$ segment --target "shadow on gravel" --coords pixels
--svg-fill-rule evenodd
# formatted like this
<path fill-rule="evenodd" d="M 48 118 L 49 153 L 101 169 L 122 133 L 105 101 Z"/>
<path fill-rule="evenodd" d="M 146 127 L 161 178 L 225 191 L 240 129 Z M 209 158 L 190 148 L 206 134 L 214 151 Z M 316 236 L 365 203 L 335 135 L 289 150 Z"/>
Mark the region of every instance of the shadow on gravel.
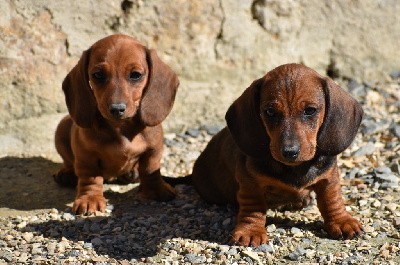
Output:
<path fill-rule="evenodd" d="M 61 242 L 62 236 L 73 242 L 83 241 L 83 248 L 87 250 L 93 249 L 98 255 L 103 255 L 120 260 L 128 260 L 152 257 L 159 253 L 164 251 L 168 253 L 172 249 L 179 249 L 180 238 L 212 242 L 220 244 L 226 244 L 235 223 L 236 208 L 229 206 L 208 205 L 200 199 L 192 187 L 186 187 L 179 191 L 177 199 L 167 203 L 151 202 L 139 199 L 136 188 L 123 194 L 109 192 L 106 196 L 112 202 L 116 202 L 111 216 L 93 217 L 76 217 L 71 214 L 64 214 L 61 221 L 52 220 L 43 223 L 31 224 L 24 228 L 23 232 L 30 231 Z M 290 231 L 290 226 L 308 230 L 321 237 L 325 237 L 321 231 L 323 222 L 295 222 L 288 218 L 268 218 L 268 224 L 274 223 L 278 229 L 283 228 Z M 64 257 L 75 255 L 78 248 L 74 247 L 69 251 L 65 251 Z M 271 237 L 274 244 L 279 245 L 279 237 Z"/>
<path fill-rule="evenodd" d="M 68 207 L 65 205 L 74 199 L 75 193 L 74 189 L 62 188 L 55 183 L 52 176 L 58 169 L 61 165 L 41 157 L 31 157 L 27 158 L 11 157 L 0 158 L 0 208 L 6 208 L 25 211 L 34 210 L 55 208 L 59 210 L 64 210 Z"/>
<path fill-rule="evenodd" d="M 71 220 L 53 220 L 42 223 L 29 224 L 21 231 L 30 232 L 60 241 L 62 237 L 75 242 L 84 241 L 83 248 L 92 249 L 99 255 L 103 255 L 120 260 L 127 260 L 138 259 L 155 256 L 162 249 L 171 249 L 173 244 L 180 244 L 177 238 L 181 238 L 214 242 L 220 244 L 225 244 L 230 232 L 233 228 L 233 224 L 222 225 L 223 221 L 233 216 L 235 211 L 230 207 L 210 206 L 200 200 L 192 187 L 187 187 L 184 192 L 184 196 L 190 197 L 190 201 L 179 199 L 166 203 L 152 202 L 140 199 L 136 188 L 123 194 L 113 193 L 104 194 L 109 200 L 116 203 L 111 216 L 102 216 L 84 217 L 67 214 Z M 65 256 L 75 255 L 66 251 Z M 66 219 L 64 214 L 62 219 Z M 173 238 L 177 240 L 167 240 Z"/>

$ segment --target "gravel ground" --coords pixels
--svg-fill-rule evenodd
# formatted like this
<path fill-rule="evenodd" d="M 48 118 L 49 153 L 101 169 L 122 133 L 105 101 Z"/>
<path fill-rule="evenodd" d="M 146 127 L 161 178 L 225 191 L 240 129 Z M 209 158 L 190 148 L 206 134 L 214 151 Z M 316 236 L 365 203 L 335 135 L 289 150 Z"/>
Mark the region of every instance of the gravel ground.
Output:
<path fill-rule="evenodd" d="M 96 216 L 82 217 L 71 214 L 70 207 L 75 191 L 55 186 L 49 174 L 60 165 L 45 158 L 5 158 L 0 161 L 0 175 L 3 187 L 0 198 L 0 264 L 28 263 L 33 264 L 200 264 L 394 264 L 400 264 L 400 210 L 399 203 L 400 143 L 400 82 L 392 80 L 382 83 L 361 84 L 353 80 L 337 80 L 344 86 L 363 104 L 365 113 L 360 132 L 351 147 L 343 153 L 339 160 L 343 182 L 342 193 L 346 201 L 346 208 L 363 223 L 365 231 L 358 239 L 342 241 L 330 240 L 322 228 L 322 220 L 314 201 L 308 208 L 297 212 L 268 211 L 266 228 L 270 239 L 269 243 L 256 248 L 228 246 L 226 241 L 235 224 L 235 209 L 231 206 L 206 205 L 190 186 L 177 185 L 178 197 L 169 203 L 158 203 L 141 199 L 137 194 L 137 184 L 121 185 L 107 184 L 105 195 L 109 202 L 107 212 Z M 168 176 L 184 176 L 190 173 L 193 163 L 212 136 L 222 128 L 218 126 L 206 126 L 199 129 L 191 129 L 179 134 L 166 134 L 163 173 Z M 3 213 L 7 208 L 9 215 Z"/>

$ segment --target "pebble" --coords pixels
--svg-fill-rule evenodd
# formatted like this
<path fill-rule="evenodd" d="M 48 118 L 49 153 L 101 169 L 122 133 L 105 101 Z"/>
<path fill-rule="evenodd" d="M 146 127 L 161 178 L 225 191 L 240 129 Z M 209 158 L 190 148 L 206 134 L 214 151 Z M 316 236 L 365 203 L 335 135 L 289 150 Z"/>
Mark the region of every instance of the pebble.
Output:
<path fill-rule="evenodd" d="M 103 241 L 99 238 L 95 238 L 91 240 L 91 243 L 96 246 L 102 245 L 103 243 Z"/>
<path fill-rule="evenodd" d="M 291 233 L 292 233 L 294 237 L 303 237 L 303 232 L 298 228 L 295 227 L 291 228 Z"/>
<path fill-rule="evenodd" d="M 246 251 L 242 251 L 242 253 L 243 255 L 248 257 L 252 259 L 258 263 L 261 263 L 261 261 L 257 253 L 250 250 L 244 250 Z"/>
<path fill-rule="evenodd" d="M 76 219 L 75 215 L 74 215 L 70 213 L 63 213 L 62 218 L 63 219 L 67 221 L 72 221 Z"/>
<path fill-rule="evenodd" d="M 256 251 L 266 253 L 274 253 L 275 250 L 274 249 L 273 245 L 269 244 L 263 244 L 259 246 L 256 249 Z"/>
<path fill-rule="evenodd" d="M 389 210 L 393 213 L 395 213 L 396 210 L 398 205 L 395 203 L 389 203 L 385 205 L 385 208 Z"/>
<path fill-rule="evenodd" d="M 400 217 L 395 217 L 393 220 L 393 224 L 396 228 L 400 227 Z"/>
<path fill-rule="evenodd" d="M 276 231 L 276 226 L 273 224 L 269 225 L 267 227 L 267 232 L 271 233 L 272 232 Z"/>
<path fill-rule="evenodd" d="M 189 263 L 194 264 L 198 264 L 205 263 L 206 261 L 206 257 L 201 255 L 198 255 L 190 253 L 185 255 L 185 261 L 186 259 Z"/>
<path fill-rule="evenodd" d="M 393 133 L 396 137 L 400 138 L 400 125 L 398 124 L 394 124 L 392 128 Z"/>
<path fill-rule="evenodd" d="M 22 238 L 29 243 L 33 238 L 34 236 L 32 232 L 26 232 L 22 234 Z"/>
<path fill-rule="evenodd" d="M 196 129 L 188 129 L 186 133 L 190 136 L 193 137 L 198 137 L 200 134 L 200 130 Z"/>
<path fill-rule="evenodd" d="M 207 132 L 210 135 L 214 135 L 218 133 L 223 127 L 224 126 L 216 125 L 207 125 L 203 127 Z"/>
<path fill-rule="evenodd" d="M 361 147 L 356 151 L 353 154 L 354 157 L 358 157 L 362 156 L 369 155 L 373 154 L 375 150 L 375 145 L 373 143 L 369 142 L 367 144 Z"/>
<path fill-rule="evenodd" d="M 389 74 L 392 79 L 395 80 L 399 78 L 400 78 L 400 71 L 393 71 Z"/>
<path fill-rule="evenodd" d="M 222 224 L 224 226 L 228 226 L 231 222 L 231 218 L 228 218 L 224 220 Z"/>

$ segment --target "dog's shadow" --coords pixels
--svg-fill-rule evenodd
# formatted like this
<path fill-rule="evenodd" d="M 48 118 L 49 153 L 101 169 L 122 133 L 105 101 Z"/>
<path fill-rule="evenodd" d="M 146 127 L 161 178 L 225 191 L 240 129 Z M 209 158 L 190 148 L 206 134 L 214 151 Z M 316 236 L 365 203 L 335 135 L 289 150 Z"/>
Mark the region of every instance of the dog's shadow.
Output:
<path fill-rule="evenodd" d="M 141 199 L 136 188 L 124 193 L 105 193 L 107 200 L 114 203 L 112 213 L 108 216 L 100 216 L 86 217 L 76 216 L 70 213 L 64 213 L 60 220 L 53 220 L 45 222 L 29 223 L 21 232 L 31 232 L 59 241 L 64 237 L 74 242 L 83 241 L 83 248 L 94 250 L 99 255 L 104 255 L 119 260 L 128 260 L 145 258 L 155 256 L 162 249 L 168 252 L 173 249 L 180 251 L 172 245 L 180 245 L 182 239 L 188 239 L 214 242 L 220 244 L 226 244 L 234 225 L 234 220 L 225 221 L 235 215 L 235 207 L 225 206 L 208 205 L 200 199 L 192 187 L 181 185 L 177 187 L 178 193 L 177 198 L 170 202 L 157 202 Z M 70 255 L 67 250 L 65 256 Z"/>
<path fill-rule="evenodd" d="M 2 208 L 2 215 L 7 215 L 8 208 L 12 212 L 13 210 L 22 211 L 28 211 L 55 208 L 59 210 L 65 210 L 68 203 L 72 202 L 75 196 L 75 189 L 68 189 L 60 188 L 53 180 L 52 176 L 62 165 L 41 157 L 31 157 L 27 158 L 11 157 L 4 157 L 0 159 L 0 208 Z"/>
<path fill-rule="evenodd" d="M 178 195 L 176 199 L 170 202 L 164 203 L 141 200 L 136 187 L 124 193 L 115 192 L 107 189 L 105 196 L 113 207 L 111 215 L 99 217 L 78 217 L 68 212 L 76 194 L 75 189 L 61 187 L 53 181 L 52 174 L 56 172 L 61 165 L 40 157 L 26 158 L 7 157 L 0 159 L 0 208 L 22 211 L 41 210 L 54 208 L 67 213 L 62 215 L 61 219 L 43 222 L 39 221 L 32 223 L 21 229 L 22 232 L 30 231 L 45 237 L 61 241 L 63 237 L 75 242 L 82 241 L 86 243 L 81 247 L 94 250 L 97 254 L 106 255 L 112 258 L 130 260 L 151 257 L 157 254 L 160 250 L 169 251 L 174 248 L 170 244 L 179 244 L 180 238 L 213 242 L 220 244 L 226 244 L 234 227 L 237 208 L 230 206 L 223 206 L 209 205 L 202 201 L 192 187 L 181 185 L 177 187 Z M 295 223 L 288 218 L 275 218 L 267 218 L 267 224 L 274 223 L 277 228 L 290 229 L 291 225 L 306 230 L 312 231 L 316 236 L 325 237 L 321 232 L 322 222 Z M 70 254 L 67 250 L 64 256 L 75 255 L 72 249 Z"/>

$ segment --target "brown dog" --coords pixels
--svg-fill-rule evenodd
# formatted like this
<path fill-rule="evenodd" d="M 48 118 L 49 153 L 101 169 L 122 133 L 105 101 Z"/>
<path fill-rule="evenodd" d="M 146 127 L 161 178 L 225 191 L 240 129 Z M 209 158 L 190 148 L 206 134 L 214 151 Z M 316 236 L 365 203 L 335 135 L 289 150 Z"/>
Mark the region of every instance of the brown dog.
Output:
<path fill-rule="evenodd" d="M 219 204 L 228 203 L 237 203 L 239 207 L 236 226 L 230 242 L 246 246 L 251 245 L 256 246 L 267 241 L 265 226 L 267 209 L 285 205 L 290 205 L 300 209 L 308 205 L 310 201 L 310 191 L 316 191 L 318 207 L 324 219 L 326 231 L 334 238 L 344 237 L 350 239 L 362 232 L 361 224 L 346 211 L 340 192 L 340 184 L 336 156 L 348 147 L 356 135 L 363 113 L 361 106 L 347 93 L 330 79 L 322 77 L 311 69 L 299 64 L 289 64 L 278 67 L 252 83 L 236 101 L 231 105 L 226 114 L 227 126 L 213 138 L 195 163 L 192 176 L 192 182 L 199 193 L 207 202 Z"/>
<path fill-rule="evenodd" d="M 130 174 L 137 169 L 139 173 L 140 191 L 147 198 L 162 201 L 173 199 L 176 193 L 171 186 L 163 181 L 160 174 L 160 163 L 163 146 L 163 132 L 160 124 L 169 113 L 172 107 L 179 82 L 175 73 L 164 63 L 159 58 L 154 50 L 149 50 L 131 37 L 123 35 L 113 35 L 100 40 L 83 53 L 78 63 L 65 78 L 62 85 L 70 115 L 66 116 L 57 127 L 55 138 L 56 149 L 64 160 L 64 167 L 55 176 L 55 180 L 62 184 L 77 183 L 77 196 L 73 205 L 73 211 L 80 214 L 105 210 L 106 204 L 103 194 L 103 180 L 126 174 Z"/>

